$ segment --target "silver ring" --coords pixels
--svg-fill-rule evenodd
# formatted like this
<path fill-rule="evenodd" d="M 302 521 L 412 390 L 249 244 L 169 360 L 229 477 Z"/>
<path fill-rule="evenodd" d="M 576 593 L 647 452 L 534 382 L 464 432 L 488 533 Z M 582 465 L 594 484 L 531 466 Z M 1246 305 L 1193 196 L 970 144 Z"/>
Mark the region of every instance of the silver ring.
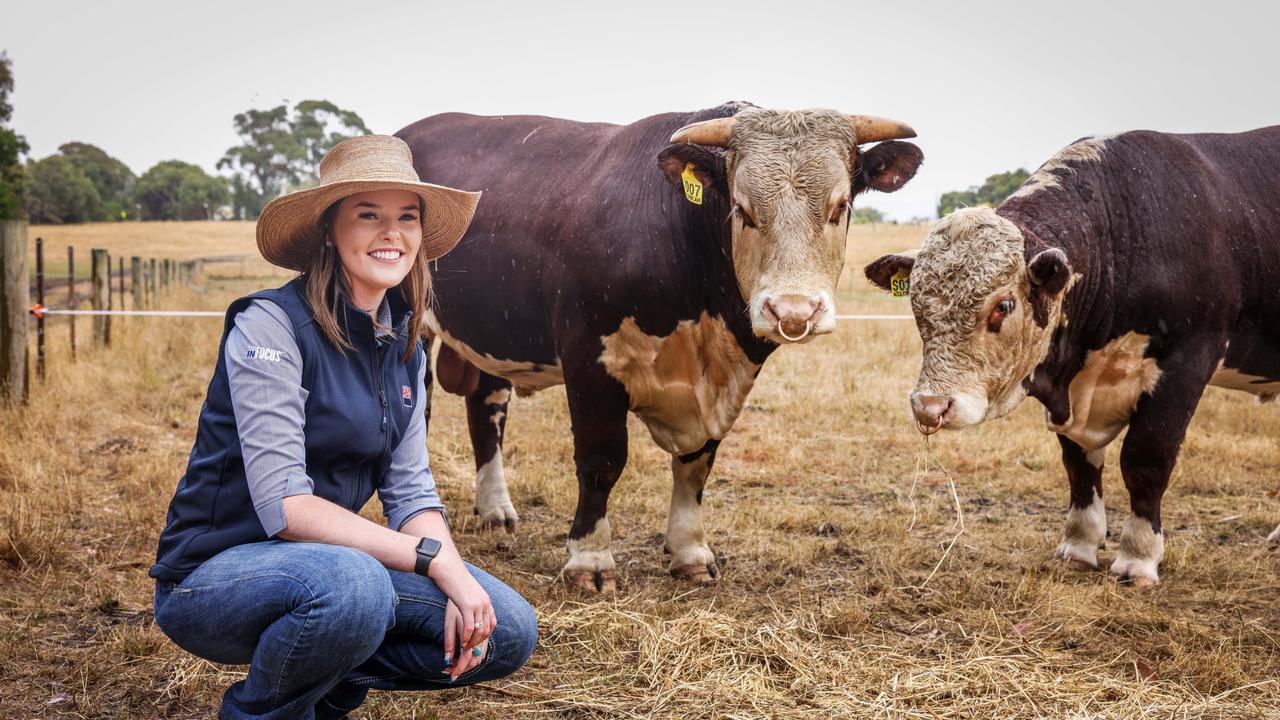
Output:
<path fill-rule="evenodd" d="M 775 328 L 779 335 L 788 341 L 795 342 L 802 340 L 810 334 L 813 326 L 812 320 L 806 320 L 806 327 L 804 332 L 797 337 L 793 338 L 787 335 L 783 329 L 781 320 L 779 320 Z"/>

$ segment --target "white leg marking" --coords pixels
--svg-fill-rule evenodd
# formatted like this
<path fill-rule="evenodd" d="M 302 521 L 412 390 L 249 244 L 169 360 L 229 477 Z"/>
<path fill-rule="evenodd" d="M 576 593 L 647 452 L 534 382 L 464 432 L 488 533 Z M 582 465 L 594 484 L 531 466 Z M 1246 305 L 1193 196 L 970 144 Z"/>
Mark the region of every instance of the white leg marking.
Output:
<path fill-rule="evenodd" d="M 1267 539 L 1269 543 L 1273 545 L 1280 546 L 1280 526 L 1279 524 L 1268 537 Z"/>
<path fill-rule="evenodd" d="M 702 521 L 702 508 L 698 500 L 698 493 L 704 487 L 709 471 L 710 453 L 706 453 L 692 463 L 682 463 L 676 455 L 672 457 L 673 486 L 666 538 L 666 548 L 672 555 L 670 569 L 673 573 L 682 568 L 706 568 L 714 565 L 716 557 L 705 542 Z"/>
<path fill-rule="evenodd" d="M 1103 545 L 1106 534 L 1106 512 L 1102 497 L 1095 490 L 1091 504 L 1086 508 L 1071 507 L 1068 512 L 1063 539 L 1057 549 L 1057 557 L 1069 562 L 1077 561 L 1093 568 L 1098 568 L 1097 549 Z"/>
<path fill-rule="evenodd" d="M 509 402 L 511 394 L 511 390 L 503 388 L 492 392 L 484 399 L 484 404 L 504 404 Z"/>
<path fill-rule="evenodd" d="M 615 562 L 610 550 L 611 540 L 611 527 L 607 516 L 599 519 L 591 533 L 577 540 L 569 539 L 567 543 L 570 557 L 564 568 L 565 571 L 594 571 L 614 570 Z"/>
<path fill-rule="evenodd" d="M 1132 579 L 1138 587 L 1153 585 L 1159 582 L 1158 567 L 1164 552 L 1164 544 L 1163 535 L 1154 532 L 1149 521 L 1132 515 L 1126 522 L 1122 532 L 1117 555 L 1110 568 L 1111 574 Z"/>
<path fill-rule="evenodd" d="M 1086 459 L 1095 469 L 1102 470 L 1105 462 L 1106 450 L 1106 446 L 1087 451 L 1086 455 Z"/>
<path fill-rule="evenodd" d="M 477 471 L 475 491 L 475 508 L 482 524 L 511 527 L 519 520 L 510 498 L 504 472 L 502 450 L 499 446 L 492 458 Z"/>

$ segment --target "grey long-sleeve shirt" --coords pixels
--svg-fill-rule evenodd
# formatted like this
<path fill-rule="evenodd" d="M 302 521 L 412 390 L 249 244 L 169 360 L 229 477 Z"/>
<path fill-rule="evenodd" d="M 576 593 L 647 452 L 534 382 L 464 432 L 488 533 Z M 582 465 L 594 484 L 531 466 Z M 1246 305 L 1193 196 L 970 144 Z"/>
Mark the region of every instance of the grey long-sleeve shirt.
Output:
<path fill-rule="evenodd" d="M 245 465 L 245 472 L 253 505 L 268 537 L 273 537 L 287 528 L 282 504 L 285 497 L 312 493 L 315 485 L 306 472 L 304 437 L 305 405 L 309 393 L 301 386 L 302 368 L 293 328 L 285 311 L 273 302 L 258 300 L 236 316 L 224 350 L 231 398 Z M 390 468 L 377 489 L 390 528 L 398 530 L 411 518 L 429 509 L 443 510 L 428 463 L 423 403 L 426 362 L 418 374 L 416 401 L 412 416 L 413 420 L 398 446 L 393 449 Z M 269 360 L 249 356 L 248 348 L 272 348 L 283 351 Z M 390 309 L 385 300 L 379 310 L 379 325 L 390 326 Z"/>

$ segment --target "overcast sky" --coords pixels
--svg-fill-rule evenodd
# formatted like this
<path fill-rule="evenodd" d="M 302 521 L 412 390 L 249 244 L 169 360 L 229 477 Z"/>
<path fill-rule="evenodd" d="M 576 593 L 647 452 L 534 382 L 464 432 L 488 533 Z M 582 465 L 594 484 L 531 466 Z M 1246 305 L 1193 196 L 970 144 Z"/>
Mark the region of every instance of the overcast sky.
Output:
<path fill-rule="evenodd" d="M 526 113 L 624 123 L 658 112 L 698 109 L 736 98 L 773 108 L 826 107 L 899 119 L 914 126 L 927 159 L 916 180 L 894 195 L 871 193 L 859 201 L 901 219 L 932 214 L 938 194 L 980 183 L 986 176 L 1018 167 L 1034 168 L 1065 144 L 1086 134 L 1142 128 L 1179 132 L 1239 131 L 1280 122 L 1280 44 L 1276 39 L 1280 4 L 1268 2 L 1096 2 L 980 2 L 649 1 L 568 3 L 428 2 L 82 2 L 5 0 L 0 16 L 0 48 L 10 52 L 16 76 L 14 124 L 40 159 L 70 140 L 94 143 L 141 173 L 159 160 L 182 159 L 212 170 L 225 150 L 236 143 L 231 116 L 244 110 L 315 97 L 358 112 L 374 132 L 390 133 L 422 117 L 444 111 L 502 114 Z"/>

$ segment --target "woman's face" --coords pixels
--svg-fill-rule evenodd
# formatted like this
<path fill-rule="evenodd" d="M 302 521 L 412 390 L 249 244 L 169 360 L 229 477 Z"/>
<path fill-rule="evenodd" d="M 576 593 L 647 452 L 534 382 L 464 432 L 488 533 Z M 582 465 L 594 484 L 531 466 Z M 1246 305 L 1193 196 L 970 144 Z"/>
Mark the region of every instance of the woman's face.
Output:
<path fill-rule="evenodd" d="M 422 231 L 419 195 L 406 190 L 382 190 L 355 194 L 340 201 L 331 225 L 333 242 L 336 247 L 352 295 L 351 300 L 362 309 L 372 312 L 381 301 L 386 290 L 399 286 L 413 266 L 422 241 Z"/>

